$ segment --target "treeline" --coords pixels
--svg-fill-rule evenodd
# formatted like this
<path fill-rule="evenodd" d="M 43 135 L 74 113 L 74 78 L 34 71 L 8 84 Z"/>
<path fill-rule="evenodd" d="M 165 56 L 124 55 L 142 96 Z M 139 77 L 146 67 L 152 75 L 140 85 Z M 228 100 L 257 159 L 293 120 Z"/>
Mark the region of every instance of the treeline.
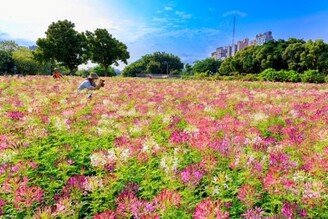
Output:
<path fill-rule="evenodd" d="M 318 83 L 327 81 L 328 69 L 328 45 L 322 40 L 308 40 L 307 42 L 301 39 L 291 38 L 287 40 L 273 40 L 268 42 L 261 46 L 251 46 L 247 47 L 243 50 L 237 52 L 235 56 L 226 58 L 216 70 L 214 76 L 219 79 L 232 79 L 234 78 L 246 80 L 263 80 L 289 82 L 314 82 Z M 193 77 L 202 78 L 210 76 L 211 70 L 200 72 L 196 72 L 192 71 Z M 209 61 L 204 60 L 205 63 Z"/>
<path fill-rule="evenodd" d="M 328 44 L 321 40 L 307 40 L 291 38 L 287 40 L 272 40 L 260 46 L 249 46 L 234 55 L 223 60 L 215 60 L 211 58 L 196 61 L 192 64 L 183 64 L 178 56 L 161 52 L 145 55 L 140 59 L 128 65 L 123 69 L 122 76 L 129 77 L 134 77 L 140 74 L 155 74 L 180 75 L 185 78 L 207 78 L 225 80 L 261 80 L 291 82 L 313 82 L 317 83 L 328 81 Z M 111 76 L 116 75 L 111 65 L 117 65 L 119 60 L 126 64 L 130 56 L 126 45 L 116 39 L 105 29 L 97 29 L 93 32 L 88 31 L 80 33 L 76 31 L 74 23 L 66 20 L 51 23 L 46 32 L 46 37 L 37 39 L 37 49 L 33 51 L 27 48 L 19 46 L 14 41 L 6 41 L 0 42 L 0 74 L 7 73 L 30 74 L 50 74 L 54 65 L 69 73 L 76 73 L 78 66 L 89 61 L 99 64 L 95 69 L 100 75 Z"/>
<path fill-rule="evenodd" d="M 97 64 L 103 68 L 105 76 L 112 72 L 110 67 L 112 64 L 117 65 L 119 60 L 127 64 L 127 61 L 130 57 L 126 45 L 115 38 L 105 29 L 98 28 L 94 32 L 86 31 L 81 33 L 75 30 L 75 24 L 66 20 L 51 23 L 47 29 L 45 38 L 38 38 L 36 42 L 37 46 L 33 51 L 26 47 L 18 46 L 14 41 L 6 41 L 0 42 L 0 73 L 28 74 L 51 73 L 54 66 L 69 70 L 69 74 L 74 74 L 78 69 L 79 65 L 88 63 L 90 61 Z"/>

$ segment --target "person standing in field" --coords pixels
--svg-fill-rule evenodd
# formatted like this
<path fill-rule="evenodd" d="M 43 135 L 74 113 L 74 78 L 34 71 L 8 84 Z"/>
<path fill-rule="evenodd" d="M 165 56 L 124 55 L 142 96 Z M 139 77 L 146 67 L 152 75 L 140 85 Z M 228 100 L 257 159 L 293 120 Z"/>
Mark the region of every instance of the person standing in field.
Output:
<path fill-rule="evenodd" d="M 54 68 L 53 77 L 53 78 L 58 79 L 63 78 L 63 77 L 60 72 L 59 72 L 57 68 Z"/>

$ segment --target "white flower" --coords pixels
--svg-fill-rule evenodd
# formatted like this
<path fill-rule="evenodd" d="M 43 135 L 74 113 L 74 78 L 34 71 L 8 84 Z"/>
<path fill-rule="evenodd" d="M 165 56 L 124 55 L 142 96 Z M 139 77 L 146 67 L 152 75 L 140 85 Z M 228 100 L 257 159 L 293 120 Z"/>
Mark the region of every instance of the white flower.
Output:
<path fill-rule="evenodd" d="M 56 129 L 61 131 L 64 130 L 68 130 L 70 126 L 67 123 L 67 119 L 62 119 L 58 117 L 55 117 L 54 120 L 54 125 Z"/>
<path fill-rule="evenodd" d="M 117 159 L 117 155 L 116 157 L 115 149 L 111 148 L 113 149 L 110 149 L 106 152 L 108 152 L 107 159 L 111 160 L 112 161 L 118 160 Z"/>
<path fill-rule="evenodd" d="M 120 152 L 119 156 L 119 160 L 124 161 L 126 161 L 130 156 L 130 152 L 128 148 L 125 149 L 124 149 Z"/>
<path fill-rule="evenodd" d="M 214 196 L 220 193 L 220 190 L 218 186 L 215 186 L 213 190 L 212 195 Z"/>
<path fill-rule="evenodd" d="M 106 156 L 101 153 L 98 152 L 98 153 L 91 154 L 90 158 L 91 164 L 92 166 L 97 167 L 103 167 L 107 162 Z"/>
<path fill-rule="evenodd" d="M 91 191 L 91 192 L 98 188 L 102 188 L 103 186 L 103 180 L 97 176 L 90 176 L 89 178 L 88 176 L 87 185 L 86 183 L 85 188 L 87 191 Z"/>

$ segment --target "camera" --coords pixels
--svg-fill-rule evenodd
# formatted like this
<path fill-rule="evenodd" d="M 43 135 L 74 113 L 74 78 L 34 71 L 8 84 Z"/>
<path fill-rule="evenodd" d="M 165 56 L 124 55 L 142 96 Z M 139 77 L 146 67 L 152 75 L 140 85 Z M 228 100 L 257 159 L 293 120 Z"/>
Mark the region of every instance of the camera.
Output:
<path fill-rule="evenodd" d="M 105 80 L 101 79 L 100 82 L 102 87 L 106 86 L 105 85 Z"/>

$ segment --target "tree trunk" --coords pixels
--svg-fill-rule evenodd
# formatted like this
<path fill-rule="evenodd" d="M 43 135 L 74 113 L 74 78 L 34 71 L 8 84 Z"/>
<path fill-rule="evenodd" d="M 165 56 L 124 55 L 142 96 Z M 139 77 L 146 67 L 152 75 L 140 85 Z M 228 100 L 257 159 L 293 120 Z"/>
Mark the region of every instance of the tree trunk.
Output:
<path fill-rule="evenodd" d="M 105 72 L 105 77 L 109 76 L 108 75 L 108 65 L 104 65 L 105 67 L 105 71 L 104 74 Z"/>

